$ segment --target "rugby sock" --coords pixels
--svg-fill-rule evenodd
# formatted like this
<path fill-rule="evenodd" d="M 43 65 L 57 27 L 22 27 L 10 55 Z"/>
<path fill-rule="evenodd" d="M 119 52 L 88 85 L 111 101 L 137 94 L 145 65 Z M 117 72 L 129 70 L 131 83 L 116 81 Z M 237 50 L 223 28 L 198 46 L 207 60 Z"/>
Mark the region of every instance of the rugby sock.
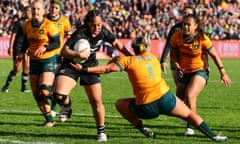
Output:
<path fill-rule="evenodd" d="M 44 114 L 44 116 L 47 122 L 54 122 L 54 120 L 52 116 L 51 112 L 48 112 Z"/>
<path fill-rule="evenodd" d="M 194 126 L 189 123 L 187 123 L 187 128 L 195 129 L 194 128 Z"/>
<path fill-rule="evenodd" d="M 6 83 L 5 82 L 5 87 L 8 87 L 14 78 L 15 78 L 16 74 L 13 70 L 9 72 Z"/>
<path fill-rule="evenodd" d="M 52 101 L 51 102 L 51 109 L 52 111 L 56 111 L 56 104 L 57 106 L 56 102 Z"/>
<path fill-rule="evenodd" d="M 200 131 L 210 138 L 212 138 L 217 135 L 209 128 L 207 124 L 203 121 L 198 128 Z"/>
<path fill-rule="evenodd" d="M 98 134 L 106 132 L 105 131 L 105 126 L 97 126 L 97 130 Z"/>
<path fill-rule="evenodd" d="M 28 79 L 28 74 L 24 73 L 22 73 L 22 77 L 21 82 L 22 82 L 22 86 L 21 90 L 24 91 L 26 88 L 27 83 Z"/>

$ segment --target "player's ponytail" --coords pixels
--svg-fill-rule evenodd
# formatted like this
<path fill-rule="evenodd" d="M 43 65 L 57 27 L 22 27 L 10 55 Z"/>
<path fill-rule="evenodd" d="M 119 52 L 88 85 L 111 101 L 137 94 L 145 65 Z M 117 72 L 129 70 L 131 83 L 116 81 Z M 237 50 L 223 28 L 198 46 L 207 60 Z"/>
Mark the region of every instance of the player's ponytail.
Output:
<path fill-rule="evenodd" d="M 133 39 L 132 43 L 132 47 L 135 53 L 135 54 L 139 54 L 150 50 L 150 39 L 148 34 L 143 35 L 145 36 L 141 36 L 134 38 L 136 39 Z"/>

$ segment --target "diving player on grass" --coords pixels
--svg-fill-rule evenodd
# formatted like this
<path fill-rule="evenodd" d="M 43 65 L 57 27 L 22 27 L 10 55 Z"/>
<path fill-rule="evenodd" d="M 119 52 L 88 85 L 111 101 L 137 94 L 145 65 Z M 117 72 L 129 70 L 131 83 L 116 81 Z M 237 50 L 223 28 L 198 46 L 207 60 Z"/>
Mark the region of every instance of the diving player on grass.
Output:
<path fill-rule="evenodd" d="M 136 55 L 134 56 L 129 56 L 116 59 L 107 65 L 98 66 L 92 67 L 91 66 L 87 67 L 83 65 L 77 64 L 71 64 L 72 68 L 81 73 L 86 73 L 103 74 L 113 72 L 119 72 L 126 71 L 132 86 L 135 98 L 125 98 L 117 100 L 116 105 L 118 112 L 136 128 L 148 138 L 154 138 L 155 135 L 153 131 L 148 128 L 144 126 L 141 119 L 150 119 L 155 118 L 162 114 L 178 117 L 183 119 L 190 123 L 194 126 L 200 131 L 212 140 L 217 142 L 226 141 L 228 137 L 224 136 L 216 135 L 208 126 L 206 122 L 197 114 L 190 109 L 184 104 L 182 100 L 175 96 L 165 81 L 161 76 L 161 67 L 157 57 L 150 52 L 150 40 L 145 36 L 140 36 L 133 40 L 132 47 Z"/>

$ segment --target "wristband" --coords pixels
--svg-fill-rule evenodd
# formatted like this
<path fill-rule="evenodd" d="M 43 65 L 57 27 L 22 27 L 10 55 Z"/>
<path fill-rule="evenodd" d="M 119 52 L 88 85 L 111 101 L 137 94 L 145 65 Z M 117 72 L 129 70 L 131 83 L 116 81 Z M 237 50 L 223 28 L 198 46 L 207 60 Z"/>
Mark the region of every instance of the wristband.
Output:
<path fill-rule="evenodd" d="M 83 67 L 82 68 L 80 71 L 81 74 L 85 74 L 88 73 L 88 67 L 85 66 Z"/>

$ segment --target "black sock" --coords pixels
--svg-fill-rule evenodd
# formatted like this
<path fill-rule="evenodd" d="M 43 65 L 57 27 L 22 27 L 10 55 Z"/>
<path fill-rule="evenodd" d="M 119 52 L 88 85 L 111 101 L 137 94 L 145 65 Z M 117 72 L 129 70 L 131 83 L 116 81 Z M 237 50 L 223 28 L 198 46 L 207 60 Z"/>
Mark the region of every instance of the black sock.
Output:
<path fill-rule="evenodd" d="M 6 83 L 5 82 L 5 87 L 9 87 L 10 84 L 15 77 L 16 75 L 16 74 L 13 70 L 9 72 Z"/>
<path fill-rule="evenodd" d="M 24 73 L 22 73 L 22 77 L 21 82 L 22 82 L 22 86 L 21 90 L 25 90 L 26 88 L 27 83 L 28 79 L 28 74 Z"/>
<path fill-rule="evenodd" d="M 97 130 L 98 134 L 106 132 L 105 131 L 105 126 L 97 126 Z"/>

